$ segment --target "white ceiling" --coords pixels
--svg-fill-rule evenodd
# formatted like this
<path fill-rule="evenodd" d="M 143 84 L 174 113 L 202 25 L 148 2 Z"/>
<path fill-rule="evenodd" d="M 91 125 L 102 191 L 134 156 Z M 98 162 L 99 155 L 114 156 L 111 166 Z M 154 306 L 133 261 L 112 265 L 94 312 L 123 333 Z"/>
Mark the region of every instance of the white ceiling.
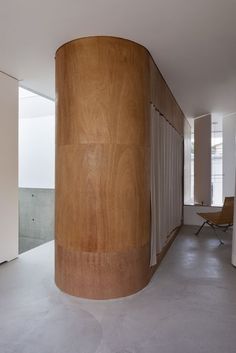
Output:
<path fill-rule="evenodd" d="M 228 114 L 236 111 L 236 0 L 101 0 L 42 0 L 38 1 L 26 0 L 17 1 L 11 0 L 0 0 L 0 70 L 22 80 L 21 85 L 49 97 L 54 98 L 54 55 L 57 48 L 64 43 L 75 38 L 93 35 L 111 35 L 127 38 L 143 44 L 151 53 L 180 105 L 187 116 L 198 116 L 210 112 Z"/>

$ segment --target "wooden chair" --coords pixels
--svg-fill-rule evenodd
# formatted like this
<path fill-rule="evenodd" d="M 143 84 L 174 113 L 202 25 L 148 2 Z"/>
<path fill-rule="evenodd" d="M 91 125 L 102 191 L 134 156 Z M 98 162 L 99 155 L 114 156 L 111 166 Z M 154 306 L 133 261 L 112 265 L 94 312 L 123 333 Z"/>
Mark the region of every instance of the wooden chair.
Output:
<path fill-rule="evenodd" d="M 198 235 L 202 229 L 205 224 L 208 224 L 214 231 L 221 244 L 225 244 L 223 242 L 218 235 L 216 231 L 217 227 L 225 232 L 233 225 L 234 201 L 234 197 L 225 197 L 224 204 L 221 211 L 220 212 L 208 213 L 196 213 L 204 219 L 203 223 L 195 234 L 196 235 Z"/>

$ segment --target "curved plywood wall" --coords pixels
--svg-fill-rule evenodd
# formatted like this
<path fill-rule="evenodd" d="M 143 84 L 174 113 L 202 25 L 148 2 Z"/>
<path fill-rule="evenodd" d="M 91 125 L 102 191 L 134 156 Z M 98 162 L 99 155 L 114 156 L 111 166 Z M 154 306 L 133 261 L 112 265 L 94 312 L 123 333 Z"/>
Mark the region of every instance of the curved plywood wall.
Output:
<path fill-rule="evenodd" d="M 129 295 L 143 288 L 150 279 L 150 121 L 150 100 L 182 134 L 183 119 L 178 106 L 146 49 L 138 44 L 127 40 L 111 37 L 89 37 L 72 41 L 59 48 L 56 54 L 56 99 L 57 121 L 56 156 L 56 282 L 59 288 L 70 294 L 83 297 L 103 299 Z"/>

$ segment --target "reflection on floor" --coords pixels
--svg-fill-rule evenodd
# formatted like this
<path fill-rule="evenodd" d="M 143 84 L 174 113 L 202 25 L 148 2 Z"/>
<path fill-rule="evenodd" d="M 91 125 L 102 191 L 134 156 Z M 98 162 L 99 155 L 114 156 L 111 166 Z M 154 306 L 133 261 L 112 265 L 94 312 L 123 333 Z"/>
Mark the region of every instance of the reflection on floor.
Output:
<path fill-rule="evenodd" d="M 236 317 L 236 269 L 230 265 L 231 239 L 230 233 L 224 235 L 225 245 L 218 247 L 218 240 L 214 238 L 214 234 L 207 226 L 197 239 L 193 234 L 196 227 L 184 226 L 149 285 L 142 291 L 130 297 L 107 301 L 95 301 L 76 298 L 62 293 L 55 287 L 53 279 L 53 241 L 23 254 L 16 261 L 0 266 L 0 353 L 135 353 L 235 353 L 236 341 L 235 329 Z"/>

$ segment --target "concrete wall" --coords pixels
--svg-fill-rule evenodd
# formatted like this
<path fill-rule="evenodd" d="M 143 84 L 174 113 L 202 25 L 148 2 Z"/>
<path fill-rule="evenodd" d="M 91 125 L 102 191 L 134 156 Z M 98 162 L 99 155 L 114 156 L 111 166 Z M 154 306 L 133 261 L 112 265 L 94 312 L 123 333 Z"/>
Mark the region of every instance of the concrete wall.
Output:
<path fill-rule="evenodd" d="M 28 250 L 44 243 L 53 239 L 54 237 L 54 195 L 55 193 L 53 189 L 40 189 L 24 188 L 20 188 L 19 193 L 19 208 L 20 216 L 19 239 L 19 247 L 20 253 Z"/>
<path fill-rule="evenodd" d="M 0 72 L 0 262 L 9 261 L 17 257 L 18 253 L 18 81 Z"/>

